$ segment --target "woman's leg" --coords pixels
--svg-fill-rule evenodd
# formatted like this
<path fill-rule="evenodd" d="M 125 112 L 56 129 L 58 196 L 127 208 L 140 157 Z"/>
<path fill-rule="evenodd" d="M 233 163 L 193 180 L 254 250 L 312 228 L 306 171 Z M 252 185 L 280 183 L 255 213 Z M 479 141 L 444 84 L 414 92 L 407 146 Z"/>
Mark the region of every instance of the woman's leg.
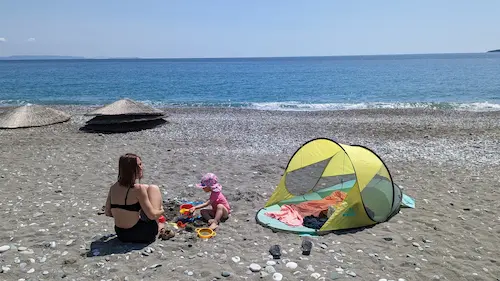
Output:
<path fill-rule="evenodd" d="M 228 218 L 229 213 L 227 209 L 222 204 L 218 204 L 220 205 L 217 205 L 217 208 L 215 212 L 215 216 L 213 220 L 209 220 L 209 224 L 210 224 L 209 228 L 213 229 L 217 228 L 218 225 L 222 218 L 226 219 L 227 218 Z"/>
<path fill-rule="evenodd" d="M 163 203 L 162 198 L 161 192 L 158 186 L 156 185 L 149 185 L 148 190 L 147 188 L 148 197 L 153 207 L 157 209 L 160 209 Z M 160 231 L 163 227 L 164 229 L 165 224 L 158 221 L 158 231 Z"/>

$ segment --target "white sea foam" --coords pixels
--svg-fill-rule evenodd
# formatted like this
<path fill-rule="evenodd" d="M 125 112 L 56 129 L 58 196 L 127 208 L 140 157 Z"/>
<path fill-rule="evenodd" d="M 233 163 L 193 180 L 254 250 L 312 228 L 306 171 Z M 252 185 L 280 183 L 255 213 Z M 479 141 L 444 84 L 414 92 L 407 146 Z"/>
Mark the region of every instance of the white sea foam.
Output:
<path fill-rule="evenodd" d="M 453 102 L 372 102 L 350 103 L 307 103 L 295 101 L 271 102 L 233 102 L 229 101 L 225 102 L 173 102 L 163 101 L 141 100 L 142 102 L 155 107 L 208 107 L 241 108 L 246 108 L 258 110 L 281 111 L 323 111 L 342 110 L 365 109 L 410 109 L 414 108 L 427 109 L 457 110 L 483 112 L 488 111 L 500 111 L 500 104 L 485 101 L 483 102 L 457 103 Z M 0 100 L 0 106 L 16 106 L 29 104 L 28 102 L 20 100 Z M 102 106 L 107 103 L 100 103 L 93 106 Z M 43 102 L 49 104 L 51 102 Z"/>
<path fill-rule="evenodd" d="M 301 103 L 292 101 L 290 102 L 273 102 L 251 103 L 248 107 L 253 109 L 264 110 L 296 111 L 312 111 L 335 110 L 366 109 L 376 109 L 378 108 L 393 109 L 401 108 L 406 109 L 416 108 L 429 109 L 447 109 L 473 111 L 500 111 L 500 104 L 485 102 L 463 103 L 456 103 L 438 102 L 434 103 L 428 102 L 417 102 L 413 103 L 403 102 L 396 102 L 392 103 L 388 102 L 375 102 L 353 103 Z"/>

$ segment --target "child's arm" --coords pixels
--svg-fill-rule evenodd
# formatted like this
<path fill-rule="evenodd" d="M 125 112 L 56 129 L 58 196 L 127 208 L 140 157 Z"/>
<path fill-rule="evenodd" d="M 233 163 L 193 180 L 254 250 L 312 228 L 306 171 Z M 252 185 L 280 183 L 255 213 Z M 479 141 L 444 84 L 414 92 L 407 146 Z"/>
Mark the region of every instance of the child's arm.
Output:
<path fill-rule="evenodd" d="M 206 207 L 210 204 L 210 200 L 206 201 L 206 202 L 199 205 L 195 206 L 190 209 L 191 212 L 193 212 L 198 209 L 201 209 Z"/>

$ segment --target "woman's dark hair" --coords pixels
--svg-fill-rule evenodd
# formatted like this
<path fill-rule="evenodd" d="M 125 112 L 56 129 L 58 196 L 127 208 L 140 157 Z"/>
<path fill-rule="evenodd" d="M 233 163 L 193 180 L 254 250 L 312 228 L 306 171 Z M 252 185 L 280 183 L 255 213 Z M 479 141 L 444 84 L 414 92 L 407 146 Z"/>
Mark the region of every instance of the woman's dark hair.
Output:
<path fill-rule="evenodd" d="M 127 154 L 120 156 L 119 163 L 119 168 L 118 181 L 120 185 L 127 187 L 131 187 L 135 184 L 135 180 L 139 177 L 139 172 L 138 159 L 141 159 L 137 154 L 128 153 Z"/>

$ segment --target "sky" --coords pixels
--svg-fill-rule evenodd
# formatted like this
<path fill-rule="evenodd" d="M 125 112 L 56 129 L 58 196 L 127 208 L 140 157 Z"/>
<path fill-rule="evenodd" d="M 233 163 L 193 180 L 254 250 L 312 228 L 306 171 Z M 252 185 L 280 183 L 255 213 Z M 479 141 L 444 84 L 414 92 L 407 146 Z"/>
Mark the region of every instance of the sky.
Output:
<path fill-rule="evenodd" d="M 0 56 L 23 55 L 66 55 L 92 57 L 196 58 L 355 55 L 443 53 L 469 53 L 500 49 L 500 1 L 496 0 L 346 0 L 246 0 L 153 0 L 143 1 L 121 0 L 46 0 L 0 0 Z"/>

